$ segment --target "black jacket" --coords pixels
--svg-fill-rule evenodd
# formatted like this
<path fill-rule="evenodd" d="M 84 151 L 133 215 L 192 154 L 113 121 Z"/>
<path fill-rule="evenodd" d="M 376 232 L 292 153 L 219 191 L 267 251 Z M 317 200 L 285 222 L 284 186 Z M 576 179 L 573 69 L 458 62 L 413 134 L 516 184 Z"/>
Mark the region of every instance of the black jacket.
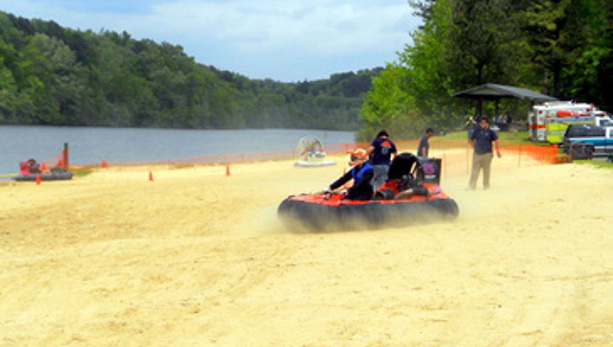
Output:
<path fill-rule="evenodd" d="M 351 188 L 348 189 L 348 194 L 346 198 L 352 200 L 369 200 L 372 198 L 374 191 L 371 183 L 374 176 L 374 171 L 370 165 L 365 163 L 354 167 L 329 186 L 331 190 L 337 189 L 347 182 L 353 179 L 354 183 Z"/>

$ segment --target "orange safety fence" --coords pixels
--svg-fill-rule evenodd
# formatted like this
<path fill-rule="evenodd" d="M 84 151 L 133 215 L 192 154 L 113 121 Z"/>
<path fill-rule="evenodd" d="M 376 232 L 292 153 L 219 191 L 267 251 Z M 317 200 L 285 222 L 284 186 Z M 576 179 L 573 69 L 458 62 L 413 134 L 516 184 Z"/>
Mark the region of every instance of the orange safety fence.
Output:
<path fill-rule="evenodd" d="M 516 151 L 520 156 L 523 154 L 536 161 L 547 164 L 555 164 L 559 162 L 558 157 L 558 149 L 556 145 L 543 145 L 539 146 L 535 145 L 530 145 L 521 144 L 515 145 L 505 146 L 505 150 L 510 151 Z"/>
<path fill-rule="evenodd" d="M 62 149 L 57 155 L 50 159 L 41 163 L 42 166 L 43 164 L 49 168 L 60 167 L 68 168 L 67 156 L 68 154 L 66 149 Z"/>
<path fill-rule="evenodd" d="M 554 145 L 520 144 L 501 141 L 500 146 L 503 162 L 496 165 L 502 165 L 506 168 L 510 169 L 517 168 L 523 168 L 538 165 L 546 165 L 566 162 L 570 162 L 569 158 L 565 158 L 558 155 L 558 147 Z M 473 151 L 469 144 L 464 140 L 430 139 L 430 154 L 434 157 L 438 157 L 442 159 L 442 166 L 441 173 L 443 177 L 456 177 L 469 175 L 471 171 Z M 399 152 L 406 151 L 415 153 L 417 148 L 418 143 L 417 139 L 412 141 L 396 141 Z"/>
<path fill-rule="evenodd" d="M 299 154 L 296 149 L 238 154 L 206 156 L 176 159 L 145 161 L 101 162 L 100 167 L 119 166 L 164 165 L 213 164 L 225 164 L 239 162 L 248 162 L 266 160 L 277 160 L 298 158 Z M 442 174 L 447 177 L 466 175 L 470 173 L 472 158 L 472 149 L 465 140 L 430 139 L 431 156 L 441 157 L 443 163 Z M 558 163 L 557 147 L 553 145 L 549 146 L 545 145 L 520 144 L 500 142 L 500 146 L 505 163 L 508 167 L 525 167 L 537 165 Z M 343 143 L 345 144 L 328 145 L 323 149 L 330 155 L 343 155 L 349 150 L 356 147 L 367 148 L 370 143 Z M 406 141 L 395 141 L 399 152 L 407 151 L 415 153 L 418 144 L 418 140 Z M 97 166 L 98 164 L 85 165 L 88 166 Z"/>
<path fill-rule="evenodd" d="M 103 167 L 114 166 L 129 166 L 152 165 L 172 165 L 195 164 L 217 164 L 239 162 L 296 158 L 300 155 L 296 149 L 290 149 L 288 150 L 282 150 L 263 152 L 259 152 L 238 154 L 220 155 L 206 156 L 186 158 L 161 160 L 139 161 L 128 161 L 110 162 L 104 161 L 99 165 Z M 338 154 L 345 153 L 350 149 L 360 146 L 364 147 L 364 144 L 352 143 L 343 143 L 345 144 L 327 145 L 324 149 L 329 154 Z M 96 166 L 99 164 L 88 164 L 87 166 Z"/>

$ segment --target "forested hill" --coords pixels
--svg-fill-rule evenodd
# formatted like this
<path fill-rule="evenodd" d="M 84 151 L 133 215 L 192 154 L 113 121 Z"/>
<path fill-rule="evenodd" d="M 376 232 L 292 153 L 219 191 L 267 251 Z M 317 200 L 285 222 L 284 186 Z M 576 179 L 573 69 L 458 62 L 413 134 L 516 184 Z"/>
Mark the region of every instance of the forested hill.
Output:
<path fill-rule="evenodd" d="M 197 128 L 309 128 L 343 130 L 355 130 L 359 127 L 358 116 L 365 94 L 370 89 L 372 77 L 381 72 L 381 68 L 334 74 L 329 79 L 294 83 L 284 83 L 271 80 L 253 80 L 239 74 L 198 63 L 184 52 L 182 47 L 168 43 L 157 43 L 149 39 L 135 40 L 127 33 L 82 31 L 65 28 L 52 21 L 22 18 L 5 12 L 0 12 L 0 124 L 90 126 Z"/>

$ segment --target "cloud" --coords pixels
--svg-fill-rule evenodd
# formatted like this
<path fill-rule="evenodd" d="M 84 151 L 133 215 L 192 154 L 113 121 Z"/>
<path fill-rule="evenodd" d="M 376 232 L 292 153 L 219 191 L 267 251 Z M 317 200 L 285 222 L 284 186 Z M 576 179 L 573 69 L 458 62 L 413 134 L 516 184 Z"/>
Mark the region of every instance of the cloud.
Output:
<path fill-rule="evenodd" d="M 155 14 L 150 19 L 165 21 L 164 29 L 182 33 L 189 33 L 191 28 L 191 36 L 199 36 L 226 42 L 239 52 L 249 52 L 288 47 L 303 50 L 309 50 L 324 54 L 351 53 L 365 50 L 364 46 L 375 46 L 385 42 L 397 42 L 402 47 L 402 39 L 407 39 L 410 28 L 410 10 L 404 1 L 380 1 L 374 4 L 370 1 L 355 2 L 329 1 L 286 1 L 272 0 L 256 7 L 253 2 L 240 0 L 225 2 L 191 1 L 179 1 L 154 6 Z M 406 28 L 401 27 L 406 20 Z"/>
<path fill-rule="evenodd" d="M 352 1 L 340 0 L 269 0 L 261 3 L 245 0 L 222 0 L 128 1 L 64 1 L 20 0 L 20 5 L 10 6 L 8 1 L 0 0 L 0 5 L 17 15 L 53 20 L 64 26 L 80 29 L 126 31 L 136 39 L 150 38 L 158 42 L 163 41 L 182 46 L 187 54 L 193 56 L 200 63 L 239 73 L 251 78 L 269 78 L 285 81 L 326 78 L 333 73 L 382 66 L 396 58 L 396 52 L 402 50 L 405 44 L 410 43 L 409 33 L 417 27 L 419 20 L 411 15 L 412 10 L 405 0 L 356 0 Z M 70 3 L 89 4 L 78 6 L 69 6 Z"/>

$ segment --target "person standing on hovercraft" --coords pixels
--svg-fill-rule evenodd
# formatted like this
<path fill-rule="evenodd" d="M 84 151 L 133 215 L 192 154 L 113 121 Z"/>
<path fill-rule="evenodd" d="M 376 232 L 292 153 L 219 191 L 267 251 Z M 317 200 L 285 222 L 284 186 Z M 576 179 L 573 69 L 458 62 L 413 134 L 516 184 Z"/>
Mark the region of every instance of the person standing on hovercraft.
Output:
<path fill-rule="evenodd" d="M 397 154 L 397 150 L 394 142 L 389 139 L 389 135 L 385 130 L 381 130 L 366 151 L 368 156 L 372 155 L 371 163 L 374 171 L 373 188 L 375 190 L 387 180 L 389 167 L 391 162 L 392 156 Z"/>
<path fill-rule="evenodd" d="M 346 173 L 330 185 L 329 188 L 324 190 L 325 194 L 342 186 L 353 178 L 353 185 L 348 189 L 342 193 L 347 200 L 371 200 L 373 196 L 374 192 L 372 184 L 372 180 L 374 176 L 374 171 L 370 164 L 366 163 L 368 156 L 366 150 L 359 148 L 348 151 L 350 155 L 350 161 L 349 165 L 353 167 Z"/>

